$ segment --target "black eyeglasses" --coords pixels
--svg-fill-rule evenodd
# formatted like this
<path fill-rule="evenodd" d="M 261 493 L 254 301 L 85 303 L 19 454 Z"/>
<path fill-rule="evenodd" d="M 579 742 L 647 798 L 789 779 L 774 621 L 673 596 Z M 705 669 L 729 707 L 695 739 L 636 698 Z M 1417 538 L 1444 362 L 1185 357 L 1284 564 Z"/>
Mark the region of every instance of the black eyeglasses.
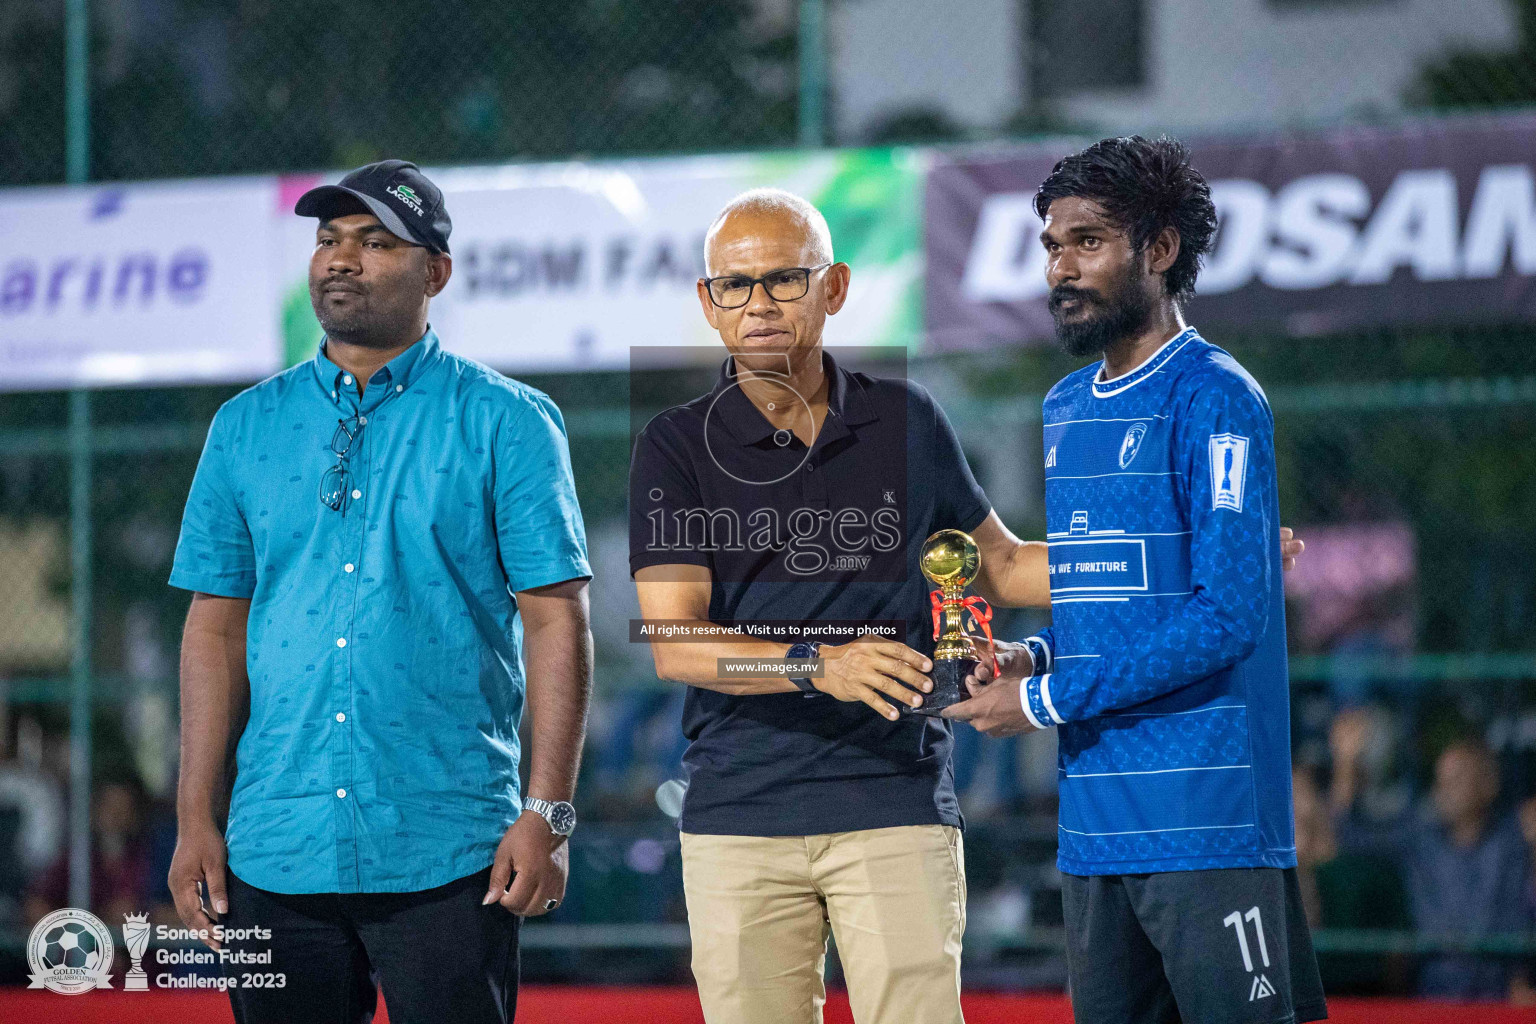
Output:
<path fill-rule="evenodd" d="M 322 478 L 320 489 L 320 499 L 323 504 L 334 511 L 344 511 L 349 503 L 350 481 L 347 465 L 347 457 L 361 433 L 362 427 L 359 414 L 338 421 L 338 427 L 331 440 L 329 448 L 338 458 L 337 464 L 329 469 Z"/>
<path fill-rule="evenodd" d="M 777 301 L 793 301 L 804 297 L 808 292 L 810 274 L 832 264 L 824 263 L 814 267 L 798 267 L 775 270 L 761 277 L 751 277 L 743 275 L 725 275 L 704 279 L 713 304 L 721 308 L 740 308 L 749 302 L 754 288 L 761 283 L 769 297 Z"/>

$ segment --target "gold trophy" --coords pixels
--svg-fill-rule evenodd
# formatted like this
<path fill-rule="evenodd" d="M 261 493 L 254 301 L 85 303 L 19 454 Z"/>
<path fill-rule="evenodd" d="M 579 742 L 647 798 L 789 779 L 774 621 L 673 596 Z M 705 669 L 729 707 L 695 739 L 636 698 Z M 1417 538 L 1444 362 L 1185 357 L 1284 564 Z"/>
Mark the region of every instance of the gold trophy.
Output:
<path fill-rule="evenodd" d="M 930 593 L 934 624 L 935 648 L 931 676 L 934 688 L 919 708 L 907 710 L 915 714 L 938 716 L 943 709 L 968 698 L 964 682 L 984 657 L 990 659 L 995 677 L 997 668 L 990 629 L 991 608 L 981 596 L 964 597 L 964 588 L 976 579 L 981 565 L 980 551 L 972 537 L 961 530 L 947 529 L 933 533 L 925 542 L 920 560 L 922 574 L 938 588 Z M 984 656 L 976 638 L 963 629 L 963 617 L 968 611 L 973 627 L 979 628 L 986 637 L 987 650 Z"/>

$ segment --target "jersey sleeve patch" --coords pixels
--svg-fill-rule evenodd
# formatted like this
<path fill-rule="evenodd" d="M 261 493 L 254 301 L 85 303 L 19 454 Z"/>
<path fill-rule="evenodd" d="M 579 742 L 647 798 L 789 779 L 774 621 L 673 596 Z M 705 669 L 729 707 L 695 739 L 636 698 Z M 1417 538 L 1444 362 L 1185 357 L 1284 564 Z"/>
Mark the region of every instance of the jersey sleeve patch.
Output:
<path fill-rule="evenodd" d="M 1244 490 L 1249 446 L 1249 438 L 1228 433 L 1210 435 L 1209 450 L 1212 502 L 1212 510 L 1224 508 L 1241 513 L 1243 509 Z"/>

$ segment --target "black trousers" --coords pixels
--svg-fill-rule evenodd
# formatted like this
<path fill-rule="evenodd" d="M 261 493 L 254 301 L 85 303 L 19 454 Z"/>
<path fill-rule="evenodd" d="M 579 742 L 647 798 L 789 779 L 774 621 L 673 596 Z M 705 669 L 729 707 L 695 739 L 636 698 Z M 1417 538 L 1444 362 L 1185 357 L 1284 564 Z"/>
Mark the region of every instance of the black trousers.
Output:
<path fill-rule="evenodd" d="M 1081 1024 L 1293 1024 L 1326 1019 L 1326 1002 L 1301 901 L 1296 868 L 1228 868 L 1132 875 L 1062 876 L 1069 980 L 1075 1020 Z"/>
<path fill-rule="evenodd" d="M 225 944 L 227 949 L 257 954 L 270 950 L 272 963 L 223 963 L 236 1024 L 368 1024 L 373 1018 L 381 983 L 392 1024 L 507 1024 L 514 1019 L 519 972 L 518 941 L 520 919 L 497 904 L 480 905 L 489 884 L 490 867 L 433 889 L 407 893 L 278 894 L 253 887 L 228 873 L 229 910 L 221 922 L 230 929 L 269 928 L 271 939 L 247 938 Z"/>

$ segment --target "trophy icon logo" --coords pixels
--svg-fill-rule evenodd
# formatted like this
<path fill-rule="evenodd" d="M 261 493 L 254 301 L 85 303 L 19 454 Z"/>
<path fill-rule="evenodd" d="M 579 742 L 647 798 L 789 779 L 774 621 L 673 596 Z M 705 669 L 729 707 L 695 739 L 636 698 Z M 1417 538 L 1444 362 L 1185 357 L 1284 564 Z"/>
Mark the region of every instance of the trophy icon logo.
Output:
<path fill-rule="evenodd" d="M 946 529 L 934 533 L 925 541 L 920 560 L 922 574 L 938 587 L 930 595 L 936 644 L 933 659 L 933 689 L 920 708 L 906 710 L 916 714 L 936 716 L 945 708 L 969 698 L 964 682 L 967 675 L 973 673 L 982 656 L 979 641 L 963 629 L 963 617 L 968 611 L 972 625 L 984 634 L 995 678 L 997 666 L 989 624 L 993 610 L 980 595 L 964 596 L 964 588 L 975 580 L 980 570 L 981 558 L 978 546 L 970 535 L 960 530 Z"/>
<path fill-rule="evenodd" d="M 148 944 L 151 928 L 145 913 L 135 914 L 124 914 L 123 936 L 130 960 L 130 966 L 126 973 L 123 987 L 124 991 L 149 991 L 148 979 L 141 962 Z"/>

